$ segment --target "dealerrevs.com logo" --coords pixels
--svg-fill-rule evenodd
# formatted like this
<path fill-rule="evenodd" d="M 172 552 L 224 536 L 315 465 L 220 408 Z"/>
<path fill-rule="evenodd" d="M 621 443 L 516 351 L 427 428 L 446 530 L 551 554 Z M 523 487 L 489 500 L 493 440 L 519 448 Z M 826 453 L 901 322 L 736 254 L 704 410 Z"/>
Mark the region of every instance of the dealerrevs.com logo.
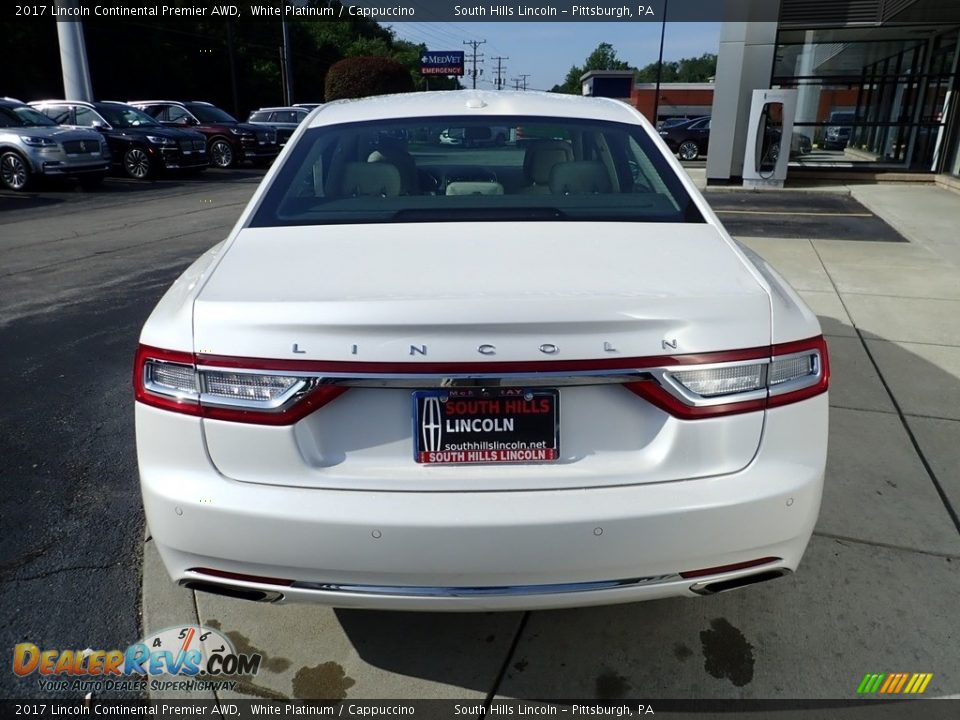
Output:
<path fill-rule="evenodd" d="M 101 650 L 43 649 L 32 643 L 21 643 L 14 646 L 13 672 L 20 677 L 37 676 L 42 690 L 143 690 L 147 680 L 161 676 L 176 676 L 180 680 L 150 680 L 151 689 L 199 690 L 230 686 L 235 683 L 213 682 L 199 682 L 200 677 L 219 680 L 231 676 L 252 676 L 258 673 L 262 658 L 261 654 L 238 654 L 231 641 L 218 630 L 201 626 L 188 625 L 179 627 L 172 627 L 146 637 L 124 649 Z"/>

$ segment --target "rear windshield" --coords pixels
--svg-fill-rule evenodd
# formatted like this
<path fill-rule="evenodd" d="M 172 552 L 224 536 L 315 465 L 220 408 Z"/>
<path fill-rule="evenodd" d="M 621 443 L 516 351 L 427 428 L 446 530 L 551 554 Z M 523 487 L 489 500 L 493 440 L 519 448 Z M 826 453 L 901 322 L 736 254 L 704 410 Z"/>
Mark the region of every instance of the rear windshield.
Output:
<path fill-rule="evenodd" d="M 704 222 L 678 176 L 640 125 L 543 117 L 489 117 L 479 120 L 475 117 L 425 118 L 344 124 L 309 129 L 292 150 L 253 215 L 251 227 L 358 223 L 527 220 L 575 220 L 657 222 Z"/>

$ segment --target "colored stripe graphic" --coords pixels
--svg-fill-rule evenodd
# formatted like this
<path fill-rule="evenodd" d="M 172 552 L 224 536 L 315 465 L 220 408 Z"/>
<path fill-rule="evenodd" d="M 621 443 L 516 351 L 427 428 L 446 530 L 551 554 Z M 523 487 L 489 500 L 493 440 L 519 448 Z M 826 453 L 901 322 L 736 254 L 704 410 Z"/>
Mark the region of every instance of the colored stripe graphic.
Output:
<path fill-rule="evenodd" d="M 857 694 L 920 694 L 924 692 L 932 679 L 933 673 L 866 673 L 857 687 Z"/>

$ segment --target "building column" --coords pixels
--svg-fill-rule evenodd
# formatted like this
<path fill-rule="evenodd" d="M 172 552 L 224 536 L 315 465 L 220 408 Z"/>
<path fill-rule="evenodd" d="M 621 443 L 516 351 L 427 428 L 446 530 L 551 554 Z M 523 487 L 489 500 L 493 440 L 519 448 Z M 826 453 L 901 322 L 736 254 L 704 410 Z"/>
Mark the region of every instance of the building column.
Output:
<path fill-rule="evenodd" d="M 773 2 L 779 10 L 780 0 L 763 0 L 763 10 L 749 0 L 731 3 L 736 9 L 739 20 L 735 22 L 724 22 L 722 26 L 713 101 L 709 151 L 707 159 L 706 175 L 708 184 L 724 185 L 741 181 L 747 132 L 753 89 L 769 89 L 774 60 L 778 23 L 765 20 L 748 21 L 752 12 L 769 19 Z"/>
<path fill-rule="evenodd" d="M 79 20 L 56 21 L 59 42 L 62 71 L 64 86 L 64 99 L 86 101 L 90 102 L 94 100 L 84 40 L 82 24 Z M 78 5 L 77 0 L 56 0 L 56 6 L 75 9 Z"/>

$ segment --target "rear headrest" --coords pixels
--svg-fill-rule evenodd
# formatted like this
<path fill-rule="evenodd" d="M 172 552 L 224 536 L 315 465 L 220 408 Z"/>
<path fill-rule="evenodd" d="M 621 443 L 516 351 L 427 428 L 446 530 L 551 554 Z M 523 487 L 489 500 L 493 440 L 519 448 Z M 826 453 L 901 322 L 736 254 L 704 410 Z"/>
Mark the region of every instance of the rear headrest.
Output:
<path fill-rule="evenodd" d="M 526 149 L 524 160 L 524 175 L 529 183 L 546 185 L 548 183 L 551 169 L 558 163 L 573 160 L 574 155 L 571 145 L 565 141 L 541 140 L 535 142 Z"/>
<path fill-rule="evenodd" d="M 340 195 L 347 196 L 371 196 L 394 197 L 400 194 L 401 182 L 400 173 L 396 166 L 383 162 L 364 163 L 360 162 L 350 162 L 345 165 L 340 185 Z"/>
<path fill-rule="evenodd" d="M 550 174 L 549 183 L 551 194 L 557 195 L 610 193 L 613 187 L 607 169 L 601 161 L 572 161 L 557 164 L 552 169 Z"/>

